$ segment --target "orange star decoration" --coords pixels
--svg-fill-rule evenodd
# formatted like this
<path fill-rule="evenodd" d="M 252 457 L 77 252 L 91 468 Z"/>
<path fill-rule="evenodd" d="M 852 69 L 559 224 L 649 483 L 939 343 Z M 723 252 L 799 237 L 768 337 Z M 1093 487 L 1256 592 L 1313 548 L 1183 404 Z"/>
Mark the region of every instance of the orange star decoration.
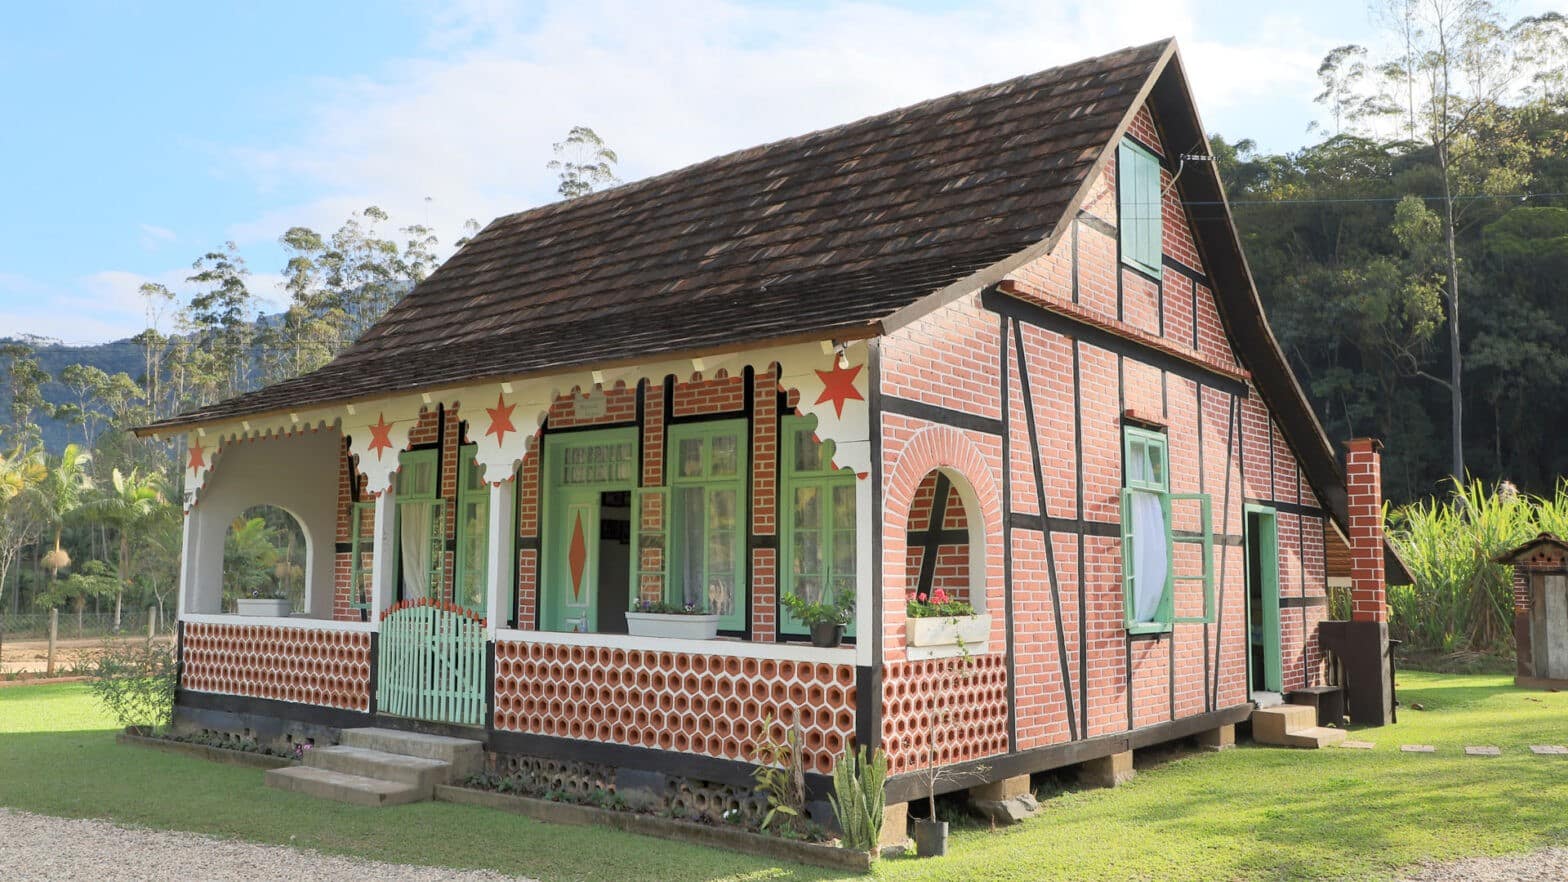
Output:
<path fill-rule="evenodd" d="M 204 458 L 204 449 L 198 440 L 189 449 L 189 459 L 187 468 L 196 472 L 198 472 L 206 466 Z"/>
<path fill-rule="evenodd" d="M 860 392 L 855 388 L 854 383 L 863 366 L 843 366 L 836 357 L 828 371 L 818 370 L 814 371 L 825 385 L 822 393 L 816 400 L 816 405 L 831 401 L 838 417 L 842 417 L 843 405 L 849 400 L 865 400 Z"/>
<path fill-rule="evenodd" d="M 511 419 L 511 415 L 515 408 L 515 404 L 507 405 L 504 400 L 504 395 L 498 395 L 497 407 L 484 409 L 491 419 L 490 427 L 486 430 L 485 435 L 496 435 L 498 447 L 504 444 L 504 435 L 508 432 L 513 432 L 517 431 Z"/>
<path fill-rule="evenodd" d="M 368 450 L 375 451 L 378 461 L 382 458 L 383 451 L 392 449 L 393 444 L 390 438 L 391 424 L 386 422 L 383 414 L 378 414 L 378 423 L 370 426 L 371 439 Z"/>

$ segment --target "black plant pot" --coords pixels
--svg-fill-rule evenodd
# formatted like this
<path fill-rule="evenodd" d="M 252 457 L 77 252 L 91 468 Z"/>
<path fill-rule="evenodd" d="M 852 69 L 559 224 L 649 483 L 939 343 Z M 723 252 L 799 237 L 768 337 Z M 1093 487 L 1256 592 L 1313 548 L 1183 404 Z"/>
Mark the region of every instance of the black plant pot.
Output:
<path fill-rule="evenodd" d="M 818 623 L 810 625 L 810 631 L 812 646 L 830 648 L 839 646 L 842 642 L 845 626 L 841 624 L 827 623 Z"/>
<path fill-rule="evenodd" d="M 914 837 L 916 845 L 916 852 L 919 857 L 942 857 L 947 855 L 949 822 L 925 819 L 914 821 Z"/>

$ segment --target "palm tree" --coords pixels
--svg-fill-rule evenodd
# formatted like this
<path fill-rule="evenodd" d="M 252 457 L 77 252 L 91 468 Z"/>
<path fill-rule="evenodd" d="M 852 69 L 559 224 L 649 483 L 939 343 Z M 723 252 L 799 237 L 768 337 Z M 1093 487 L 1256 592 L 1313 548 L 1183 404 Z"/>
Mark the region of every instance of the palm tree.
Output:
<path fill-rule="evenodd" d="M 116 530 L 119 540 L 117 577 L 120 584 L 115 596 L 114 629 L 117 633 L 121 626 L 124 589 L 131 583 L 130 567 L 132 534 L 166 503 L 163 493 L 163 482 L 160 474 L 152 473 L 144 476 L 134 469 L 127 475 L 123 475 L 117 467 L 111 474 L 111 485 L 100 490 L 84 507 L 89 517 Z"/>
<path fill-rule="evenodd" d="M 63 451 L 60 460 L 46 472 L 39 488 L 48 525 L 54 529 L 54 548 L 42 558 L 43 566 L 51 572 L 50 589 L 52 593 L 59 570 L 70 566 L 70 555 L 61 548 L 61 537 L 66 519 L 80 507 L 86 492 L 92 488 L 92 479 L 85 467 L 90 461 L 90 454 L 82 452 L 77 444 L 68 444 Z"/>

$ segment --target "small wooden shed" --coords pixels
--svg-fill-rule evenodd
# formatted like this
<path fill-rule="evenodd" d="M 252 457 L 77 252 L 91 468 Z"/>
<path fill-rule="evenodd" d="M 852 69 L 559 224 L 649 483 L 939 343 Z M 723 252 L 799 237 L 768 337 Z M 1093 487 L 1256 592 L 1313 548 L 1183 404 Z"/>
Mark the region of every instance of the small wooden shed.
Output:
<path fill-rule="evenodd" d="M 1568 688 L 1568 543 L 1551 533 L 1543 533 L 1523 545 L 1497 558 L 1497 562 L 1514 566 L 1515 633 L 1517 652 L 1516 685 L 1531 687 Z"/>

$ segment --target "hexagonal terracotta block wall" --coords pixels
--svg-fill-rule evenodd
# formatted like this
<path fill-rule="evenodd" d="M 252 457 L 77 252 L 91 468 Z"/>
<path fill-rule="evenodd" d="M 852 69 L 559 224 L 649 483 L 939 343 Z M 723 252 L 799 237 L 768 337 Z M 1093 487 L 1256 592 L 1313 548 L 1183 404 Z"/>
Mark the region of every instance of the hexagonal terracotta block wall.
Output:
<path fill-rule="evenodd" d="M 803 733 L 807 770 L 828 773 L 854 731 L 855 675 L 853 666 L 712 655 L 501 641 L 496 646 L 495 727 L 502 730 L 615 743 L 740 760 L 751 760 L 753 743 L 766 716 L 774 718 L 774 736 L 781 739 L 785 728 L 799 722 Z"/>
<path fill-rule="evenodd" d="M 364 633 L 242 625 L 187 623 L 184 634 L 181 687 L 189 690 L 249 696 L 361 711 L 369 709 L 371 635 Z"/>
<path fill-rule="evenodd" d="M 926 767 L 929 739 L 935 742 L 937 766 L 1005 753 L 1007 749 L 1006 667 L 1001 655 L 972 656 L 970 667 L 965 671 L 957 658 L 900 662 L 884 666 L 883 687 L 883 746 L 889 757 L 889 773 L 899 773 Z"/>

